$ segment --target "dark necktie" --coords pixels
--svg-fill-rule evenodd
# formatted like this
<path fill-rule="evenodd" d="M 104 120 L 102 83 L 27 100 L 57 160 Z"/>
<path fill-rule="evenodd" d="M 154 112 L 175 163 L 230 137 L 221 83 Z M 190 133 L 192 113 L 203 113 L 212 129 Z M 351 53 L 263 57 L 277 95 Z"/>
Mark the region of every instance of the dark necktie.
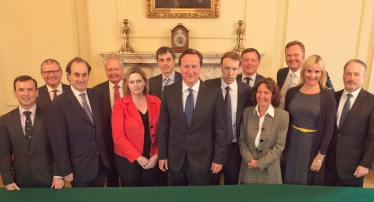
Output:
<path fill-rule="evenodd" d="M 88 116 L 92 123 L 94 123 L 92 113 L 87 103 L 86 97 L 86 93 L 82 93 L 80 94 L 82 98 L 82 102 L 84 110 Z"/>
<path fill-rule="evenodd" d="M 352 94 L 347 94 L 347 99 L 343 107 L 342 112 L 340 118 L 339 124 L 339 128 L 341 127 L 344 122 L 344 121 L 346 118 L 350 109 L 350 99 L 352 96 Z"/>
<path fill-rule="evenodd" d="M 31 143 L 32 133 L 32 124 L 30 116 L 31 112 L 29 111 L 24 111 L 24 115 L 26 116 L 25 125 L 24 132 L 25 130 L 25 138 L 27 142 L 29 147 L 30 147 Z"/>
<path fill-rule="evenodd" d="M 249 83 L 251 79 L 250 77 L 246 77 L 243 79 L 245 79 L 247 84 L 249 85 Z"/>
<path fill-rule="evenodd" d="M 53 93 L 53 98 L 54 100 L 57 96 L 57 91 L 59 90 L 53 90 L 54 95 Z"/>
<path fill-rule="evenodd" d="M 233 140 L 233 127 L 232 120 L 232 110 L 230 93 L 230 88 L 228 85 L 226 88 L 225 102 L 226 114 L 227 132 L 227 144 L 231 144 L 231 143 Z"/>
<path fill-rule="evenodd" d="M 189 94 L 186 99 L 185 108 L 185 117 L 188 128 L 193 114 L 194 108 L 194 102 L 193 89 L 189 88 L 189 90 L 188 88 Z"/>
<path fill-rule="evenodd" d="M 114 101 L 115 101 L 120 98 L 119 85 L 117 84 L 115 84 L 114 89 Z"/>

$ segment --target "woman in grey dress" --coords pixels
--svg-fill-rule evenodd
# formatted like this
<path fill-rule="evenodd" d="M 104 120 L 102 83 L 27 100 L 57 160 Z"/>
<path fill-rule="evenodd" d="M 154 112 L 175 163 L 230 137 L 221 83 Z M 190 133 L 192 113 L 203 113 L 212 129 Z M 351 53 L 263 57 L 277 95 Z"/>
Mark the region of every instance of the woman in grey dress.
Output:
<path fill-rule="evenodd" d="M 239 139 L 240 151 L 242 159 L 239 175 L 239 180 L 241 184 L 281 184 L 282 180 L 280 166 L 280 156 L 283 150 L 285 143 L 289 120 L 289 116 L 287 112 L 280 108 L 276 108 L 280 103 L 280 95 L 279 88 L 272 78 L 265 78 L 256 82 L 252 91 L 252 100 L 257 104 L 254 106 L 245 108 L 243 115 L 243 119 Z"/>
<path fill-rule="evenodd" d="M 336 104 L 333 92 L 325 86 L 327 78 L 323 60 L 319 55 L 312 55 L 305 60 L 300 72 L 300 82 L 297 87 L 291 88 L 287 91 L 285 103 L 285 109 L 290 113 L 290 124 L 285 149 L 283 153 L 282 172 L 283 170 L 283 183 L 288 184 L 323 185 L 324 181 L 324 170 L 325 166 L 324 159 L 333 133 L 336 110 Z"/>

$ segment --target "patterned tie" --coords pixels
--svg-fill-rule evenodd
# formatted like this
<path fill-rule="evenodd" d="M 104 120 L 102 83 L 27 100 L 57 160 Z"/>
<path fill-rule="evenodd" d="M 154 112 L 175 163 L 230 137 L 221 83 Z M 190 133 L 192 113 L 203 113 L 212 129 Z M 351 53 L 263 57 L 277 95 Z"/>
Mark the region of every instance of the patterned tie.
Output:
<path fill-rule="evenodd" d="M 30 147 L 31 143 L 32 133 L 33 127 L 32 129 L 32 124 L 30 116 L 31 112 L 29 111 L 24 111 L 24 113 L 22 113 L 26 116 L 25 125 L 25 130 L 24 128 L 25 134 L 25 138 L 29 147 Z"/>
<path fill-rule="evenodd" d="M 86 93 L 82 93 L 80 94 L 82 98 L 82 102 L 84 110 L 88 116 L 92 123 L 94 123 L 92 113 L 87 103 L 86 97 Z"/>
<path fill-rule="evenodd" d="M 285 82 L 284 82 L 280 92 L 281 96 L 281 102 L 279 108 L 284 109 L 285 105 L 285 97 L 287 92 L 289 88 L 294 87 L 294 83 L 293 80 L 296 75 L 295 73 L 291 73 L 289 77 L 286 77 L 286 78 Z"/>
<path fill-rule="evenodd" d="M 115 84 L 114 89 L 114 101 L 120 98 L 119 85 L 117 84 Z"/>
<path fill-rule="evenodd" d="M 52 90 L 54 94 L 53 93 L 53 98 L 54 100 L 57 96 L 57 91 L 59 90 Z"/>
<path fill-rule="evenodd" d="M 170 78 L 164 78 L 162 85 L 162 92 L 164 88 L 166 85 L 167 87 L 167 85 L 170 80 Z"/>
<path fill-rule="evenodd" d="M 345 120 L 347 116 L 350 109 L 350 99 L 352 96 L 352 94 L 347 94 L 347 99 L 343 107 L 342 112 L 340 118 L 339 124 L 339 128 L 341 127 Z"/>
<path fill-rule="evenodd" d="M 232 120 L 232 110 L 230 93 L 230 88 L 228 85 L 226 88 L 225 102 L 226 114 L 227 132 L 227 144 L 231 144 L 231 143 L 233 140 L 233 127 Z"/>
<path fill-rule="evenodd" d="M 187 125 L 188 127 L 190 124 L 190 122 L 193 114 L 194 108 L 194 102 L 193 89 L 189 88 L 189 90 L 188 88 L 189 94 L 186 99 L 185 108 L 185 117 Z"/>

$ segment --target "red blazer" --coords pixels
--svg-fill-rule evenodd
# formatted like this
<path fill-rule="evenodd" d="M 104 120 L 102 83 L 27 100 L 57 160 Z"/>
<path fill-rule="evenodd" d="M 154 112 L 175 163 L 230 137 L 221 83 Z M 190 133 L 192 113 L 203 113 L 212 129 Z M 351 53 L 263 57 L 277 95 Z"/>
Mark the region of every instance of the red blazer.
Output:
<path fill-rule="evenodd" d="M 144 143 L 144 125 L 138 110 L 132 100 L 131 95 L 127 96 L 117 100 L 116 101 L 113 107 L 112 118 L 112 132 L 114 144 L 114 152 L 118 155 L 127 158 L 130 162 L 134 162 L 138 157 L 142 155 Z M 150 156 L 158 155 L 158 147 L 156 134 L 157 134 L 158 123 L 160 111 L 160 99 L 155 96 L 147 94 L 146 95 L 148 109 L 149 123 L 149 127 L 151 138 L 151 143 Z"/>

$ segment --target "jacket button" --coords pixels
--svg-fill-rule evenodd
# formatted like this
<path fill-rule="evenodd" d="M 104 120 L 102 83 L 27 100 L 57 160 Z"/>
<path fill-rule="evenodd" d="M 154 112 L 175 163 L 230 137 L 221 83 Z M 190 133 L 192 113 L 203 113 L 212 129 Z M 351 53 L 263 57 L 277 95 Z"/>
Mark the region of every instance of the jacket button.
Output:
<path fill-rule="evenodd" d="M 262 153 L 262 150 L 259 150 L 259 153 Z"/>
<path fill-rule="evenodd" d="M 263 142 L 263 139 L 261 139 L 260 142 Z"/>

